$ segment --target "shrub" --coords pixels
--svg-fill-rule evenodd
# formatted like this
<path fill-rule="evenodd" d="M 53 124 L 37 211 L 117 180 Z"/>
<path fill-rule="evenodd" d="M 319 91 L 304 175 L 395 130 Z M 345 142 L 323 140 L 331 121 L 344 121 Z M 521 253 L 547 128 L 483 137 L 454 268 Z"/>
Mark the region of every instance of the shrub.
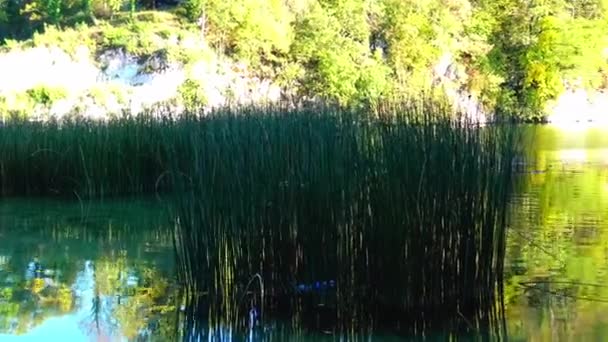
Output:
<path fill-rule="evenodd" d="M 43 85 L 39 85 L 26 91 L 27 96 L 36 104 L 41 104 L 45 106 L 51 106 L 55 101 L 66 98 L 68 94 L 66 90 L 62 88 L 56 87 L 51 87 Z"/>
<path fill-rule="evenodd" d="M 88 94 L 93 100 L 96 103 L 100 105 L 104 106 L 107 104 L 108 98 L 108 94 L 104 88 L 100 87 L 97 86 L 90 89 L 89 88 Z"/>
<path fill-rule="evenodd" d="M 189 78 L 178 88 L 179 97 L 182 103 L 187 110 L 196 110 L 202 107 L 207 104 L 207 100 L 204 89 L 200 81 Z"/>
<path fill-rule="evenodd" d="M 92 50 L 95 48 L 95 42 L 90 38 L 87 25 L 82 23 L 73 28 L 61 29 L 54 25 L 44 25 L 44 32 L 34 34 L 32 40 L 34 46 L 57 47 L 64 51 L 72 56 L 74 56 L 79 47 L 84 46 Z"/>

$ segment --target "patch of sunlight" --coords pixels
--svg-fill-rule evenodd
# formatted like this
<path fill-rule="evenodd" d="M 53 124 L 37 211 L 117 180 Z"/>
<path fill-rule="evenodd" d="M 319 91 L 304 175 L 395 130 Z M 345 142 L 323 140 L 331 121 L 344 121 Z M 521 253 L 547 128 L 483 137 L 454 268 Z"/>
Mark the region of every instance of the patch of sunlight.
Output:
<path fill-rule="evenodd" d="M 566 118 L 562 120 L 558 119 L 554 119 L 548 124 L 550 125 L 564 131 L 569 132 L 585 132 L 591 129 L 597 128 L 599 127 L 604 128 L 608 128 L 608 119 L 589 121 L 574 121 L 571 119 Z"/>
<path fill-rule="evenodd" d="M 585 149 L 563 149 L 565 150 L 561 150 L 557 151 L 557 156 L 560 161 L 569 162 L 583 162 L 587 160 L 587 152 L 589 152 Z"/>

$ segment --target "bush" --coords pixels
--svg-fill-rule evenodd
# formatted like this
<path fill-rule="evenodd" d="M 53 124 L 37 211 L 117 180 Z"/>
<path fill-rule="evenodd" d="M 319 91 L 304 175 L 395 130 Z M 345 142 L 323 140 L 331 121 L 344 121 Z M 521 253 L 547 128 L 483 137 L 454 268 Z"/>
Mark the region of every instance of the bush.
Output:
<path fill-rule="evenodd" d="M 92 0 L 91 3 L 92 10 L 94 15 L 98 17 L 107 18 L 111 18 L 121 10 L 126 8 L 127 2 L 124 0 Z"/>
<path fill-rule="evenodd" d="M 56 87 L 50 87 L 43 85 L 42 85 L 29 89 L 26 92 L 27 96 L 36 104 L 41 104 L 45 106 L 49 106 L 58 100 L 66 98 L 68 94 L 66 90 L 62 88 Z"/>
<path fill-rule="evenodd" d="M 204 88 L 200 82 L 196 80 L 188 78 L 178 89 L 179 97 L 186 110 L 196 111 L 207 104 L 207 100 Z"/>
<path fill-rule="evenodd" d="M 32 40 L 34 46 L 57 47 L 64 51 L 72 56 L 74 56 L 79 47 L 84 46 L 93 51 L 95 47 L 95 42 L 90 38 L 87 24 L 79 24 L 74 28 L 62 29 L 54 25 L 45 25 L 43 32 L 34 34 Z"/>
<path fill-rule="evenodd" d="M 12 93 L 5 96 L 3 101 L 4 103 L 0 105 L 0 109 L 2 118 L 19 117 L 27 117 L 33 110 L 35 106 L 35 102 L 25 93 Z"/>
<path fill-rule="evenodd" d="M 94 87 L 88 90 L 88 96 L 93 99 L 94 102 L 100 105 L 104 106 L 107 104 L 108 98 L 108 92 L 104 89 L 100 87 Z"/>
<path fill-rule="evenodd" d="M 136 43 L 133 38 L 133 32 L 127 27 L 115 27 L 107 26 L 102 29 L 102 46 L 106 48 L 124 48 L 128 51 L 133 50 Z"/>

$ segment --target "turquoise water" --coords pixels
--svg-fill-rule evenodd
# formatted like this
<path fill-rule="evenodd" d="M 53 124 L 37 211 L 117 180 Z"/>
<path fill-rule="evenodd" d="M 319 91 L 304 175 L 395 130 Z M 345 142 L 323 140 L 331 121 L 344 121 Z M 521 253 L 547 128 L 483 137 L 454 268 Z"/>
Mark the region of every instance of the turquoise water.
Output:
<path fill-rule="evenodd" d="M 76 341 L 86 341 L 88 336 L 96 336 L 98 340 L 120 341 L 154 334 L 160 336 L 168 318 L 164 311 L 175 312 L 174 303 L 170 303 L 171 286 L 174 282 L 172 240 L 166 229 L 168 221 L 161 207 L 153 201 L 136 200 L 104 202 L 90 202 L 17 199 L 0 202 L 0 340 L 34 340 L 55 340 L 54 336 Z"/>

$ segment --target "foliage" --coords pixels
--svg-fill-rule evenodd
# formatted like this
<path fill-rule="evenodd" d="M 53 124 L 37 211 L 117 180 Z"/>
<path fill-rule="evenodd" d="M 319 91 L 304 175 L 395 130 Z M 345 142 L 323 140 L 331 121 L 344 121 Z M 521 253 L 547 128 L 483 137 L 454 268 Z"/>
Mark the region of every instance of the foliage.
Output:
<path fill-rule="evenodd" d="M 296 64 L 291 64 L 292 78 L 296 78 L 304 93 L 310 97 L 317 96 L 344 106 L 363 101 L 367 101 L 373 103 L 383 96 L 388 87 L 388 79 L 390 71 L 384 62 L 381 51 L 374 52 L 370 50 L 368 41 L 371 28 L 364 19 L 369 11 L 358 2 L 346 1 L 337 3 L 334 7 L 318 5 L 312 5 L 307 13 L 299 17 L 295 24 L 295 36 L 290 53 L 291 57 Z M 304 66 L 304 73 L 293 67 L 299 64 Z"/>
<path fill-rule="evenodd" d="M 81 47 L 86 47 L 89 51 L 86 52 L 95 51 L 96 45 L 92 38 L 88 35 L 88 27 L 84 24 L 79 24 L 72 28 L 61 29 L 53 25 L 45 25 L 44 33 L 34 33 L 32 40 L 33 45 L 38 47 L 42 46 L 50 48 L 58 48 L 73 56 L 75 56 Z"/>
<path fill-rule="evenodd" d="M 461 33 L 463 22 L 468 19 L 466 12 L 461 9 L 458 2 L 454 2 L 453 9 L 449 7 L 442 1 L 416 1 L 386 0 L 384 6 L 384 21 L 382 25 L 382 35 L 388 47 L 388 61 L 395 71 L 396 76 L 400 85 L 416 90 L 428 85 L 431 79 L 430 68 L 444 51 L 449 50 L 450 46 Z"/>
<path fill-rule="evenodd" d="M 111 48 L 122 48 L 127 52 L 139 56 L 144 56 L 170 49 L 170 54 L 174 55 L 182 53 L 186 48 L 169 43 L 169 38 L 180 36 L 186 36 L 190 33 L 187 27 L 179 28 L 179 22 L 175 16 L 168 14 L 163 15 L 152 12 L 141 12 L 132 18 L 128 16 L 118 16 L 111 21 L 107 21 L 99 23 L 96 31 L 92 35 L 97 42 L 97 48 L 102 51 Z"/>
<path fill-rule="evenodd" d="M 607 19 L 604 4 L 597 0 L 565 3 L 560 1 L 536 1 L 503 0 L 499 1 L 481 1 L 477 13 L 477 27 L 481 27 L 493 47 L 484 62 L 503 79 L 502 88 L 504 93 L 497 96 L 498 112 L 508 116 L 514 116 L 522 120 L 541 120 L 547 104 L 561 94 L 565 82 L 575 86 L 599 87 L 602 77 L 601 70 L 606 69 L 606 60 L 603 51 L 608 36 L 606 32 Z"/>
<path fill-rule="evenodd" d="M 415 96 L 439 83 L 434 68 L 446 52 L 454 56 L 453 62 L 466 71 L 453 80 L 455 87 L 468 90 L 490 110 L 495 108 L 500 117 L 521 120 L 541 120 L 552 100 L 570 87 L 596 88 L 607 86 L 608 66 L 604 50 L 608 42 L 608 5 L 605 0 L 564 1 L 560 0 L 366 0 L 188 0 L 177 8 L 166 11 L 138 11 L 156 5 L 147 0 L 36 0 L 25 2 L 0 0 L 0 40 L 33 38 L 48 45 L 54 42 L 71 51 L 80 44 L 79 35 L 86 38 L 85 45 L 97 44 L 95 49 L 120 48 L 137 55 L 147 55 L 164 48 L 173 59 L 185 65 L 201 58 L 207 46 L 243 64 L 256 76 L 271 77 L 285 87 L 295 103 L 311 100 L 321 100 L 347 106 L 373 106 L 383 99 Z M 73 32 L 68 28 L 80 24 Z"/>
<path fill-rule="evenodd" d="M 194 79 L 189 78 L 178 88 L 178 92 L 180 99 L 186 110 L 195 112 L 204 107 L 207 102 L 206 96 L 204 88 L 200 82 Z"/>
<path fill-rule="evenodd" d="M 26 117 L 36 110 L 38 106 L 50 107 L 54 103 L 59 100 L 66 98 L 68 94 L 67 90 L 63 88 L 44 85 L 38 85 L 23 92 L 15 93 L 10 93 L 0 96 L 0 120 L 3 121 L 14 116 L 21 117 Z"/>
<path fill-rule="evenodd" d="M 67 97 L 67 93 L 65 89 L 55 87 L 51 87 L 43 85 L 41 85 L 30 89 L 25 92 L 33 102 L 41 104 L 47 106 L 51 105 L 58 100 L 62 99 Z"/>
<path fill-rule="evenodd" d="M 265 59 L 272 59 L 274 53 L 283 53 L 287 51 L 291 42 L 291 23 L 293 15 L 281 0 L 247 0 L 233 1 L 211 0 L 195 0 L 186 2 L 187 13 L 193 21 L 201 20 L 205 31 L 201 32 L 210 45 L 223 52 L 233 54 L 237 57 L 248 61 L 252 64 L 257 65 Z"/>
<path fill-rule="evenodd" d="M 102 87 L 95 86 L 88 90 L 88 96 L 93 99 L 94 102 L 103 106 L 106 106 L 110 95 L 109 90 Z"/>
<path fill-rule="evenodd" d="M 153 25 L 149 25 L 143 22 L 120 26 L 108 26 L 104 28 L 102 41 L 101 45 L 105 48 L 121 48 L 126 50 L 124 51 L 137 55 L 148 55 L 158 50 L 160 47 L 157 43 L 158 41 L 155 30 Z"/>

